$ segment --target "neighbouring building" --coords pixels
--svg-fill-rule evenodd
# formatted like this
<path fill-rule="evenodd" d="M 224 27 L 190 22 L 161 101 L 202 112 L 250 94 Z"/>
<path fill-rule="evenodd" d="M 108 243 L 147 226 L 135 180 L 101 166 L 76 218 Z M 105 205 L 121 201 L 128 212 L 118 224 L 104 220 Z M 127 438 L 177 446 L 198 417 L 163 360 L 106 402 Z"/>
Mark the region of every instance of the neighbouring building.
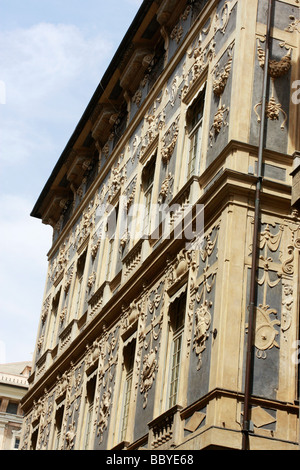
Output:
<path fill-rule="evenodd" d="M 25 415 L 21 449 L 167 450 L 236 449 L 299 449 L 299 335 L 300 167 L 299 2 L 295 0 L 144 0 L 39 197 L 31 215 L 53 226 L 53 242 L 48 253 L 49 265 L 29 389 L 22 402 Z"/>
<path fill-rule="evenodd" d="M 18 362 L 16 363 L 0 364 L 0 450 L 15 450 L 19 448 L 22 425 L 23 417 L 23 413 L 21 407 L 21 401 L 28 389 L 28 378 L 30 375 L 31 367 L 31 363 L 25 362 Z"/>

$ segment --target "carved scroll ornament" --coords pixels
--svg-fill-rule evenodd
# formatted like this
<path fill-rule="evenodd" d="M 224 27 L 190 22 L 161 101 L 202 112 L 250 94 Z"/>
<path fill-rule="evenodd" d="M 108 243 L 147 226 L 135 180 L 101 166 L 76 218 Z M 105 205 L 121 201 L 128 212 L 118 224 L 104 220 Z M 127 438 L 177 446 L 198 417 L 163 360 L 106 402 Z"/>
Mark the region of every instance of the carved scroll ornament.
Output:
<path fill-rule="evenodd" d="M 266 351 L 271 349 L 275 347 L 279 348 L 279 345 L 276 340 L 276 336 L 280 333 L 275 329 L 275 325 L 280 325 L 280 321 L 277 319 L 271 320 L 270 315 L 277 316 L 277 310 L 270 308 L 268 305 L 264 306 L 261 303 L 257 309 L 256 318 L 255 345 L 257 349 L 256 356 L 260 359 L 265 359 L 267 356 Z"/>

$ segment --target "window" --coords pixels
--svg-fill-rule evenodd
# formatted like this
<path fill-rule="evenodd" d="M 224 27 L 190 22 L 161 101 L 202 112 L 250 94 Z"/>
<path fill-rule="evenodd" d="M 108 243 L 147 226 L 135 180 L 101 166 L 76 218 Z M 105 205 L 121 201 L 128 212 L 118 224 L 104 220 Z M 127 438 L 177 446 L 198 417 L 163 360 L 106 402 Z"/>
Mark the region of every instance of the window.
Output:
<path fill-rule="evenodd" d="M 112 259 L 114 244 L 114 240 L 113 238 L 110 240 L 109 241 L 108 255 L 107 262 L 106 279 L 106 280 L 110 280 L 112 269 Z"/>
<path fill-rule="evenodd" d="M 187 180 L 194 174 L 198 174 L 200 166 L 200 157 L 202 137 L 203 117 L 205 98 L 205 87 L 201 92 L 195 103 L 191 107 L 188 111 L 187 117 L 188 121 L 189 148 L 188 160 L 187 173 Z"/>
<path fill-rule="evenodd" d="M 60 295 L 60 291 L 59 291 L 54 298 L 52 302 L 52 306 L 51 313 L 49 330 L 50 340 L 49 348 L 52 349 L 55 345 L 55 336 L 57 320 L 57 316 L 59 303 Z"/>
<path fill-rule="evenodd" d="M 108 217 L 107 222 L 107 232 L 109 240 L 108 251 L 107 261 L 106 268 L 105 280 L 109 280 L 113 277 L 114 273 L 113 264 L 113 258 L 114 244 L 117 231 L 117 225 L 119 210 L 119 204 L 116 205 L 116 206 L 111 212 Z"/>
<path fill-rule="evenodd" d="M 126 437 L 126 433 L 128 425 L 129 410 L 131 394 L 133 378 L 134 359 L 135 353 L 136 341 L 132 340 L 128 345 L 124 347 L 124 357 L 125 375 L 126 373 L 125 379 L 123 397 L 123 402 L 121 422 L 121 426 L 120 441 L 124 441 Z"/>
<path fill-rule="evenodd" d="M 147 71 L 148 77 L 148 93 L 151 91 L 155 83 L 160 76 L 164 68 L 165 56 L 166 51 L 165 50 L 164 41 L 162 41 L 156 46 L 155 50 L 156 49 L 154 57 Z"/>
<path fill-rule="evenodd" d="M 79 313 L 81 296 L 83 280 L 84 271 L 86 260 L 86 250 L 80 257 L 77 262 L 77 270 L 75 283 L 74 294 L 74 298 L 73 296 L 74 301 L 73 304 L 75 309 L 74 314 L 74 316 L 76 319 Z"/>
<path fill-rule="evenodd" d="M 83 440 L 83 449 L 86 450 L 89 448 L 91 432 L 93 428 L 92 423 L 92 419 L 94 407 L 94 403 L 96 383 L 96 376 L 97 378 L 96 371 L 92 377 L 88 380 L 86 388 L 86 395 L 84 411 L 84 416 L 83 427 L 84 431 Z"/>
<path fill-rule="evenodd" d="M 10 401 L 7 406 L 6 413 L 13 414 L 17 414 L 18 408 L 18 403 L 12 402 Z"/>
<path fill-rule="evenodd" d="M 54 450 L 59 450 L 60 440 L 62 427 L 64 411 L 64 405 L 65 404 L 61 403 L 58 408 L 56 412 L 55 418 L 54 437 L 54 447 L 53 445 Z"/>
<path fill-rule="evenodd" d="M 170 320 L 172 340 L 170 351 L 170 357 L 169 362 L 170 366 L 169 381 L 169 385 L 168 404 L 169 408 L 173 407 L 177 403 L 179 384 L 179 378 L 182 355 L 182 343 L 183 339 L 184 325 L 186 302 L 186 294 L 184 290 L 179 297 L 172 302 L 170 309 Z"/>
<path fill-rule="evenodd" d="M 15 437 L 14 444 L 14 449 L 16 449 L 16 451 L 19 447 L 20 443 L 20 439 L 19 437 Z"/>
<path fill-rule="evenodd" d="M 36 450 L 38 440 L 39 428 L 39 419 L 37 422 L 33 424 L 32 432 L 31 437 L 30 450 Z"/>
<path fill-rule="evenodd" d="M 144 211 L 143 230 L 143 234 L 147 237 L 149 236 L 150 226 L 151 205 L 154 177 L 155 172 L 156 156 L 156 152 L 155 154 L 144 168 L 142 177 L 142 181 L 144 197 Z"/>

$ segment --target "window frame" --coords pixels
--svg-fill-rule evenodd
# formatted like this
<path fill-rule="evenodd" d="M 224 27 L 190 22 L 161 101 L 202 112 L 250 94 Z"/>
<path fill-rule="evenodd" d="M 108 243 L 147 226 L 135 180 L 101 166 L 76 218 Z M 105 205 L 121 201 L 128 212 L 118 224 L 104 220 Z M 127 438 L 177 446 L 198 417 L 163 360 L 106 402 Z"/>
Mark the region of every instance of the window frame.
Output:
<path fill-rule="evenodd" d="M 156 165 L 157 155 L 157 148 L 152 154 L 148 161 L 145 165 L 142 171 L 142 196 L 144 207 L 143 219 L 142 224 L 142 238 L 150 238 L 151 232 L 151 208 L 153 196 L 153 192 L 155 176 Z"/>
<path fill-rule="evenodd" d="M 73 312 L 73 318 L 78 320 L 80 311 L 81 300 L 83 289 L 83 280 L 87 263 L 87 250 L 85 249 L 80 255 L 77 260 L 76 269 L 76 273 L 73 294 L 72 298 Z M 79 266 L 82 262 L 83 266 Z"/>
<path fill-rule="evenodd" d="M 200 169 L 202 152 L 203 130 L 205 107 L 207 86 L 205 81 L 200 90 L 198 95 L 190 105 L 187 111 L 187 119 L 186 126 L 188 138 L 188 155 L 186 171 L 186 180 L 188 181 L 191 177 L 200 173 Z"/>
<path fill-rule="evenodd" d="M 135 360 L 137 349 L 136 331 L 124 341 L 122 359 L 123 360 L 120 381 L 119 391 L 122 398 L 119 403 L 117 414 L 119 421 L 119 425 L 116 426 L 115 440 L 115 444 L 129 440 L 129 433 L 131 432 L 129 419 L 130 417 L 130 408 L 134 391 L 134 378 Z"/>
<path fill-rule="evenodd" d="M 168 375 L 166 399 L 166 409 L 169 409 L 178 404 L 179 395 L 183 353 L 185 326 L 186 311 L 187 305 L 187 283 L 184 286 L 180 288 L 174 296 L 174 300 L 170 302 L 169 311 L 169 331 L 168 350 L 167 361 Z M 180 348 L 175 351 L 175 346 L 178 341 L 180 341 Z M 173 373 L 175 368 L 177 369 L 175 379 Z M 177 319 L 180 322 L 176 325 Z M 179 358 L 177 357 L 179 352 Z"/>
<path fill-rule="evenodd" d="M 88 376 L 86 384 L 85 398 L 84 405 L 82 426 L 82 430 L 81 443 L 83 450 L 88 450 L 90 445 L 93 432 L 93 417 L 95 405 L 95 401 L 97 384 L 97 368 L 95 371 Z"/>

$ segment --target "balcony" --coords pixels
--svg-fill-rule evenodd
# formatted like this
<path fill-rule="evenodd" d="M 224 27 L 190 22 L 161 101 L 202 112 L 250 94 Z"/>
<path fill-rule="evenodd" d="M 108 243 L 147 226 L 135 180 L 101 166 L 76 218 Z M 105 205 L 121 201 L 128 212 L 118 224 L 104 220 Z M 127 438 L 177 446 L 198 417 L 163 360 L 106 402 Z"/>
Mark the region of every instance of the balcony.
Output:
<path fill-rule="evenodd" d="M 161 450 L 170 449 L 177 446 L 180 441 L 181 420 L 180 413 L 182 406 L 176 405 L 171 408 L 148 424 L 149 428 L 149 450 L 153 450 L 157 449 Z"/>

